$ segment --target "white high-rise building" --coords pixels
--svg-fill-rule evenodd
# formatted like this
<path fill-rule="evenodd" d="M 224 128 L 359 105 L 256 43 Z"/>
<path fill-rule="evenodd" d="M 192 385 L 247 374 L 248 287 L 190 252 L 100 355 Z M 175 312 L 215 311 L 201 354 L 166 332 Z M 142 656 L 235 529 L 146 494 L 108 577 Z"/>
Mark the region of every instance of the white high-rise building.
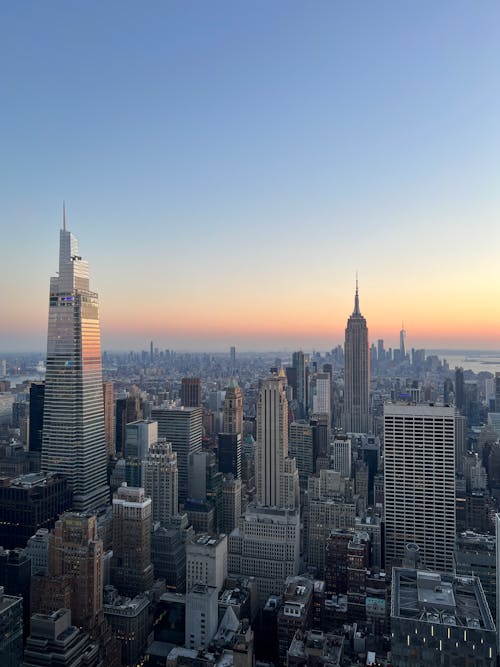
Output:
<path fill-rule="evenodd" d="M 216 588 L 211 587 L 201 584 L 197 584 L 186 596 L 185 635 L 185 644 L 186 648 L 196 650 L 207 648 L 216 633 L 218 625 L 218 592 Z"/>
<path fill-rule="evenodd" d="M 338 435 L 330 445 L 331 468 L 345 477 L 350 477 L 351 475 L 352 460 L 351 447 L 351 439 L 346 436 Z"/>
<path fill-rule="evenodd" d="M 62 473 L 67 477 L 73 491 L 73 508 L 78 511 L 85 511 L 109 503 L 109 488 L 107 484 L 107 461 L 105 436 L 100 334 L 97 294 L 90 291 L 88 264 L 79 255 L 77 238 L 66 229 L 65 214 L 60 234 L 59 275 L 50 279 L 50 290 L 42 449 L 41 470 Z"/>
<path fill-rule="evenodd" d="M 313 375 L 310 385 L 310 404 L 311 414 L 327 414 L 330 419 L 331 411 L 331 378 L 329 373 L 319 372 Z"/>
<path fill-rule="evenodd" d="M 283 384 L 285 378 L 281 375 L 273 375 L 264 382 L 259 394 L 257 404 L 256 480 L 258 504 L 268 507 L 298 507 L 299 486 L 298 475 L 294 459 L 288 459 L 288 403 Z"/>
<path fill-rule="evenodd" d="M 146 459 L 142 463 L 143 486 L 145 490 L 146 496 L 150 497 L 152 502 L 152 521 L 164 524 L 172 517 L 178 514 L 178 478 L 177 455 L 172 449 L 171 443 L 164 441 L 159 441 L 149 447 L 149 452 Z"/>
<path fill-rule="evenodd" d="M 455 540 L 455 443 L 456 421 L 455 408 L 422 404 L 416 405 L 389 404 L 384 407 L 384 484 L 386 540 L 386 561 L 389 566 L 401 564 L 407 543 L 418 544 L 422 566 L 439 571 L 453 571 L 453 555 Z"/>
<path fill-rule="evenodd" d="M 225 534 L 221 534 L 217 538 L 204 534 L 199 534 L 194 541 L 186 545 L 186 591 L 189 593 L 196 584 L 202 584 L 216 588 L 219 593 L 222 588 L 228 573 L 228 539 Z"/>
<path fill-rule="evenodd" d="M 345 332 L 345 361 L 344 384 L 344 406 L 345 432 L 366 433 L 371 431 L 369 397 L 370 375 L 370 361 L 367 324 L 359 309 L 358 285 L 356 280 L 355 304 L 353 312 L 349 318 Z"/>

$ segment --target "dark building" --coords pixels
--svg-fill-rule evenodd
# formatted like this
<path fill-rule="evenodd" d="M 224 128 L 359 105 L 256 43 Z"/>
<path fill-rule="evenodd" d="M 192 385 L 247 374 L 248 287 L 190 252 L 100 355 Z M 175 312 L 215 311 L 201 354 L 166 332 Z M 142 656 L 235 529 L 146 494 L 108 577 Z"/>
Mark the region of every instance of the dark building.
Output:
<path fill-rule="evenodd" d="M 43 421 L 45 386 L 45 382 L 33 382 L 30 387 L 29 418 L 29 451 L 37 453 L 41 455 L 42 447 Z"/>
<path fill-rule="evenodd" d="M 24 633 L 26 637 L 29 631 L 30 603 L 31 565 L 31 560 L 25 550 L 20 548 L 8 550 L 0 549 L 0 584 L 7 595 L 22 597 L 23 603 L 23 613 Z"/>
<path fill-rule="evenodd" d="M 0 664 L 4 667 L 17 667 L 21 664 L 23 653 L 23 630 L 22 611 L 23 603 L 21 598 L 7 595 L 4 590 L 0 587 Z"/>
<path fill-rule="evenodd" d="M 194 538 L 194 529 L 189 524 L 187 514 L 172 517 L 167 525 L 161 526 L 157 522 L 153 527 L 151 538 L 151 558 L 154 568 L 155 577 L 165 579 L 166 589 L 177 592 L 184 592 L 186 584 L 186 543 Z"/>
<path fill-rule="evenodd" d="M 279 610 L 277 618 L 277 631 L 279 651 L 279 664 L 284 666 L 287 665 L 287 653 L 291 643 L 297 630 L 305 631 L 310 625 L 312 614 L 313 589 L 314 585 L 312 580 L 301 577 L 289 577 L 286 582 L 284 596 L 284 602 Z"/>
<path fill-rule="evenodd" d="M 87 634 L 71 624 L 71 612 L 67 609 L 61 609 L 50 614 L 33 614 L 31 621 L 31 633 L 26 645 L 22 667 L 104 667 L 99 655 L 98 645 L 91 642 Z"/>
<path fill-rule="evenodd" d="M 190 377 L 182 378 L 181 393 L 181 402 L 184 407 L 192 407 L 196 408 L 201 407 L 201 382 L 200 378 Z"/>
<path fill-rule="evenodd" d="M 455 404 L 461 414 L 465 414 L 465 394 L 464 371 L 462 367 L 456 367 L 455 370 Z"/>
<path fill-rule="evenodd" d="M 326 592 L 329 594 L 346 594 L 348 586 L 347 568 L 348 564 L 347 560 L 348 546 L 353 537 L 353 531 L 348 529 L 333 529 L 327 539 L 325 550 L 325 580 Z"/>
<path fill-rule="evenodd" d="M 236 478 L 241 478 L 241 455 L 242 437 L 240 433 L 219 433 L 218 438 L 218 465 L 220 473 L 231 474 Z"/>
<path fill-rule="evenodd" d="M 116 454 L 122 454 L 125 445 L 126 437 L 126 424 L 143 419 L 143 413 L 140 400 L 138 396 L 129 396 L 125 398 L 119 398 L 116 402 L 115 425 L 115 432 Z"/>
<path fill-rule="evenodd" d="M 57 473 L 31 473 L 12 480 L 6 478 L 0 479 L 0 546 L 9 549 L 17 547 L 25 547 L 29 538 L 40 528 L 51 529 L 60 514 L 70 509 L 72 505 L 72 495 L 65 477 Z"/>

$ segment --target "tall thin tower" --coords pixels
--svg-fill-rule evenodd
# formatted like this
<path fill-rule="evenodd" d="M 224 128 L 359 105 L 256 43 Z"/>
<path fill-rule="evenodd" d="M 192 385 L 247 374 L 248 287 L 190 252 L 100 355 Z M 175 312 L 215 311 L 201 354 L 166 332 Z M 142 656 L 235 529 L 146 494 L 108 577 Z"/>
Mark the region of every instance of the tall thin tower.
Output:
<path fill-rule="evenodd" d="M 345 332 L 345 375 L 344 398 L 345 428 L 346 432 L 367 433 L 370 429 L 369 394 L 370 372 L 370 361 L 367 324 L 359 309 L 358 282 L 356 278 L 354 310 L 348 320 Z"/>
<path fill-rule="evenodd" d="M 109 502 L 109 490 L 106 479 L 106 455 L 100 333 L 97 294 L 90 291 L 88 263 L 79 256 L 77 238 L 66 229 L 66 215 L 63 211 L 63 228 L 60 232 L 59 275 L 50 279 L 50 288 L 42 454 L 42 470 L 63 473 L 68 479 L 73 491 L 73 508 L 78 511 L 85 511 Z"/>
<path fill-rule="evenodd" d="M 257 502 L 261 505 L 269 507 L 298 507 L 298 474 L 295 459 L 288 457 L 288 402 L 283 384 L 284 376 L 272 375 L 264 382 L 258 396 L 257 407 L 256 478 L 257 486 Z"/>
<path fill-rule="evenodd" d="M 404 324 L 402 324 L 402 327 L 400 331 L 400 355 L 401 361 L 404 361 L 406 356 L 406 331 L 404 328 Z"/>

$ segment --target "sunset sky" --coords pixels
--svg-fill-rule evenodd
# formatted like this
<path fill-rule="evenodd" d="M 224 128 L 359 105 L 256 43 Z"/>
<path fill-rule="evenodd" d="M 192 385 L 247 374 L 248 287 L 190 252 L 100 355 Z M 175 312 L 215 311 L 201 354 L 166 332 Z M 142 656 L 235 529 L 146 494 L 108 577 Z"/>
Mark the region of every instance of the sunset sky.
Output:
<path fill-rule="evenodd" d="M 496 0 L 347 1 L 227 0 L 40 2 L 2 2 L 0 9 L 0 79 L 2 83 L 0 137 L 0 219 L 1 227 L 0 352 L 46 348 L 49 279 L 57 269 L 62 202 L 66 202 L 68 226 L 79 238 L 81 255 L 90 262 L 92 288 L 99 292 L 103 349 L 143 349 L 152 338 L 158 347 L 183 350 L 270 349 L 328 349 L 343 342 L 345 323 L 352 310 L 356 270 L 359 275 L 361 310 L 367 319 L 371 341 L 384 337 L 387 347 L 396 344 L 402 320 L 407 330 L 409 347 L 500 349 L 500 3 Z"/>

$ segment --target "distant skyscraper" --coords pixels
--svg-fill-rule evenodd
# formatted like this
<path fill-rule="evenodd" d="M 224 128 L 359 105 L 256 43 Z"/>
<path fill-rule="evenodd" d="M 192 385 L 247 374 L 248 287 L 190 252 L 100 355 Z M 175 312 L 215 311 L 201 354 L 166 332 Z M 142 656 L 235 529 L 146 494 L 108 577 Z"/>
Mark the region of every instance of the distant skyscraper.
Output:
<path fill-rule="evenodd" d="M 109 488 L 106 482 L 107 476 L 100 336 L 97 294 L 90 291 L 88 265 L 79 255 L 77 239 L 67 230 L 65 217 L 60 235 L 59 275 L 50 279 L 50 293 L 42 451 L 42 470 L 62 473 L 67 477 L 72 487 L 74 508 L 83 511 L 105 504 L 109 499 Z"/>
<path fill-rule="evenodd" d="M 370 431 L 369 391 L 370 377 L 368 332 L 366 320 L 361 313 L 359 307 L 358 285 L 356 280 L 355 304 L 353 313 L 348 320 L 345 332 L 345 360 L 344 393 L 345 432 L 366 433 Z"/>
<path fill-rule="evenodd" d="M 297 416 L 300 418 L 304 417 L 306 413 L 307 403 L 307 388 L 306 365 L 305 354 L 301 351 L 293 352 L 292 359 L 292 366 L 295 370 L 295 377 L 294 396 L 297 402 L 298 414 Z"/>
<path fill-rule="evenodd" d="M 402 328 L 400 332 L 400 360 L 404 362 L 406 355 L 406 332 L 403 325 L 402 324 Z"/>
<path fill-rule="evenodd" d="M 201 407 L 201 382 L 200 378 L 190 377 L 182 378 L 181 397 L 181 402 L 184 407 L 192 407 L 196 408 Z"/>
<path fill-rule="evenodd" d="M 455 367 L 455 404 L 461 414 L 465 414 L 465 390 L 464 373 L 463 368 L 459 367 Z"/>
<path fill-rule="evenodd" d="M 222 473 L 231 473 L 236 477 L 241 477 L 241 455 L 243 424 L 243 399 L 241 390 L 236 380 L 232 379 L 228 385 L 224 401 L 223 418 L 223 433 L 219 433 L 218 438 L 218 452 L 219 468 Z"/>
<path fill-rule="evenodd" d="M 453 571 L 453 554 L 455 543 L 455 445 L 456 423 L 455 408 L 429 405 L 387 404 L 384 409 L 384 468 L 385 490 L 386 558 L 388 565 L 401 564 L 407 543 L 418 544 L 422 566 L 440 571 Z"/>
<path fill-rule="evenodd" d="M 235 346 L 231 346 L 230 349 L 230 362 L 231 374 L 233 375 L 235 374 L 236 366 L 236 350 Z"/>
<path fill-rule="evenodd" d="M 295 459 L 288 459 L 288 403 L 283 384 L 284 377 L 273 375 L 264 382 L 259 394 L 257 402 L 257 430 L 256 463 L 257 501 L 260 505 L 270 507 L 296 507 L 298 492 L 298 474 L 295 463 Z"/>

